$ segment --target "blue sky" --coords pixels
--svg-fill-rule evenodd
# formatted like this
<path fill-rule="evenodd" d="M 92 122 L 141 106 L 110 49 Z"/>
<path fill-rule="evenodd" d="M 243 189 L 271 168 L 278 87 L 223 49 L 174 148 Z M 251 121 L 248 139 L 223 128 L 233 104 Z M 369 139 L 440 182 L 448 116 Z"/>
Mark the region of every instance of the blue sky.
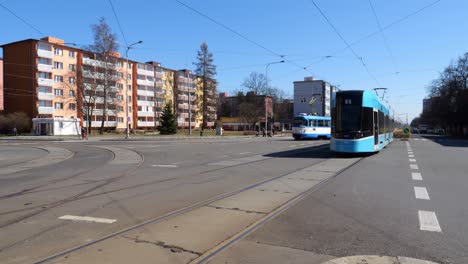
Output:
<path fill-rule="evenodd" d="M 282 1 L 272 0 L 240 0 L 234 1 L 198 0 L 180 0 L 261 45 L 292 62 L 270 65 L 268 73 L 272 84 L 293 96 L 293 82 L 311 76 L 339 85 L 341 89 L 370 89 L 380 85 L 388 88 L 387 98 L 401 119 L 408 113 L 410 120 L 421 112 L 422 100 L 426 95 L 426 86 L 454 59 L 468 51 L 468 0 L 443 0 L 415 15 L 383 31 L 390 50 L 386 48 L 382 35 L 377 34 L 351 46 L 356 54 L 361 57 L 378 83 L 368 73 L 356 57 L 345 45 L 315 8 L 311 0 Z M 144 40 L 143 44 L 132 50 L 129 58 L 140 61 L 158 60 L 166 67 L 177 69 L 188 68 L 192 70 L 197 50 L 202 42 L 206 41 L 214 56 L 218 69 L 219 91 L 232 91 L 240 89 L 241 83 L 252 71 L 265 72 L 266 64 L 281 59 L 190 10 L 173 0 L 112 0 L 128 43 Z M 90 44 L 92 40 L 90 25 L 97 22 L 100 17 L 105 17 L 119 37 L 119 41 L 124 43 L 108 0 L 83 0 L 79 1 L 41 0 L 30 1 L 0 0 L 0 4 L 4 5 L 44 34 L 58 37 L 82 46 Z M 314 0 L 342 35 L 347 42 L 352 43 L 379 29 L 368 0 Z M 384 27 L 431 3 L 436 0 L 371 0 L 380 23 Z M 41 38 L 40 34 L 0 7 L 1 44 L 28 38 Z M 300 68 L 307 66 L 307 71 Z"/>

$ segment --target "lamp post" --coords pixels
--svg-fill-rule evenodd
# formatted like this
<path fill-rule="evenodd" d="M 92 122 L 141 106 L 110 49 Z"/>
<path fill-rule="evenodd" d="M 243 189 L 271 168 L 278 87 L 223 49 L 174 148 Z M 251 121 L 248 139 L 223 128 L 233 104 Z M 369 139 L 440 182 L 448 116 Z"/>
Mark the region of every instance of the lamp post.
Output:
<path fill-rule="evenodd" d="M 271 62 L 266 64 L 265 70 L 265 74 L 266 88 L 269 92 L 268 77 L 268 69 L 270 65 L 275 64 L 283 63 L 286 61 L 282 60 L 281 61 Z M 267 105 L 266 94 L 265 97 L 265 131 L 268 132 L 268 128 L 267 123 L 268 125 L 267 117 L 268 119 L 267 109 Z M 272 117 L 273 115 L 273 99 L 272 101 Z"/>
<path fill-rule="evenodd" d="M 126 57 L 126 84 L 124 88 L 125 88 L 125 98 L 126 116 L 126 134 L 125 139 L 129 139 L 129 118 L 128 99 L 128 70 L 129 66 L 128 53 L 131 48 L 135 45 L 143 43 L 141 40 L 137 42 L 131 44 L 126 47 L 126 53 L 125 51 Z"/>
<path fill-rule="evenodd" d="M 189 126 L 189 136 L 193 135 L 192 134 L 191 121 L 191 101 L 190 92 L 192 84 L 190 76 L 190 72 L 188 72 L 187 77 L 188 77 L 188 81 L 189 85 L 188 86 L 188 108 Z"/>

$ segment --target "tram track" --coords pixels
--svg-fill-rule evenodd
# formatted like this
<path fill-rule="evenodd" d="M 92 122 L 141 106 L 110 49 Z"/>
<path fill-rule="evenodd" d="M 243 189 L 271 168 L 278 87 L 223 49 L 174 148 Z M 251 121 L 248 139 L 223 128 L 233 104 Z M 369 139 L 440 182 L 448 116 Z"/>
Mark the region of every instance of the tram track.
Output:
<path fill-rule="evenodd" d="M 147 225 L 157 223 L 190 212 L 199 208 L 246 191 L 281 178 L 309 167 L 312 165 L 308 165 L 297 169 L 291 172 L 285 173 L 278 176 L 260 181 L 243 187 L 236 190 L 219 195 L 213 197 L 176 210 L 174 210 L 163 215 L 152 218 L 138 224 L 125 228 L 121 230 L 86 243 L 66 250 L 50 256 L 36 262 L 34 263 L 45 263 L 57 258 L 80 250 L 101 242 Z M 363 159 L 365 157 L 361 157 L 350 165 L 344 168 L 334 175 L 325 180 L 316 186 L 294 197 L 279 207 L 280 211 L 274 210 L 274 215 L 269 214 L 267 219 L 263 219 L 260 223 L 256 223 L 256 227 L 270 220 L 308 195 L 319 188 L 344 171 L 353 166 Z M 313 164 L 313 166 L 326 162 L 329 159 L 326 159 Z M 317 149 L 306 151 L 304 152 L 316 151 Z M 261 161 L 252 161 L 256 163 Z M 199 264 L 204 262 L 195 262 Z M 241 233 L 245 233 L 244 229 Z M 204 253 L 201 257 L 205 257 Z M 229 237 L 226 241 L 231 239 Z M 225 167 L 219 169 L 225 169 Z"/>

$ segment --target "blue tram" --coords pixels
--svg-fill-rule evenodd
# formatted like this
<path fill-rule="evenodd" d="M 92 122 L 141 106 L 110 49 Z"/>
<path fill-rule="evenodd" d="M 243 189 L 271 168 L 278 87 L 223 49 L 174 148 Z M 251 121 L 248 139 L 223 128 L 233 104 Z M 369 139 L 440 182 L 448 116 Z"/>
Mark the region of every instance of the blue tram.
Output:
<path fill-rule="evenodd" d="M 294 121 L 292 129 L 292 135 L 295 140 L 304 139 L 317 139 L 319 138 L 330 139 L 331 117 L 317 116 L 304 114 L 300 114 L 294 117 Z"/>
<path fill-rule="evenodd" d="M 390 117 L 389 110 L 372 91 L 353 90 L 351 91 L 344 91 L 336 92 L 332 99 L 332 119 L 330 149 L 335 152 L 352 153 L 361 153 L 378 152 L 393 141 L 393 121 Z"/>

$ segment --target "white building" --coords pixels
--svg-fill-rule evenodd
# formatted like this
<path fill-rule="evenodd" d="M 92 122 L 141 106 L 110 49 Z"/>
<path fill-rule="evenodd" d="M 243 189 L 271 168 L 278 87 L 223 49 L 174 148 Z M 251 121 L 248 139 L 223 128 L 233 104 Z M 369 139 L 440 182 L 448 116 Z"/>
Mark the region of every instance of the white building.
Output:
<path fill-rule="evenodd" d="M 53 136 L 60 135 L 77 135 L 77 136 L 81 135 L 80 119 L 76 118 L 33 118 L 33 129 L 34 135 L 49 135 Z"/>
<path fill-rule="evenodd" d="M 303 81 L 294 81 L 294 115 L 297 115 L 301 113 L 314 114 L 321 116 L 330 116 L 331 97 L 336 88 L 328 83 L 322 80 L 316 80 L 312 77 L 305 77 Z"/>

